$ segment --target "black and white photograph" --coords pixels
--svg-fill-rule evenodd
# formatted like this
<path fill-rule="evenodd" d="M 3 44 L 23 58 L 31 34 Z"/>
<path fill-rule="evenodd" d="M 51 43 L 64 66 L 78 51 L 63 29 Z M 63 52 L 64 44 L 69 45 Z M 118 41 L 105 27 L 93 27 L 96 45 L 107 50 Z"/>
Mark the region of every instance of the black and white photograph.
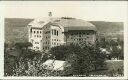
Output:
<path fill-rule="evenodd" d="M 93 78 L 102 77 L 115 77 L 119 78 L 122 77 L 126 77 L 126 69 L 125 63 L 127 62 L 125 57 L 126 53 L 126 48 L 125 44 L 126 36 L 125 37 L 127 27 L 126 22 L 128 5 L 124 2 L 84 2 L 78 1 L 74 2 L 70 1 L 53 2 L 47 1 L 42 2 L 16 2 L 7 2 L 2 4 L 3 14 L 4 31 L 3 29 L 4 39 L 3 43 L 4 45 L 3 61 L 4 71 L 3 76 L 6 77 L 53 77 L 95 77 Z"/>

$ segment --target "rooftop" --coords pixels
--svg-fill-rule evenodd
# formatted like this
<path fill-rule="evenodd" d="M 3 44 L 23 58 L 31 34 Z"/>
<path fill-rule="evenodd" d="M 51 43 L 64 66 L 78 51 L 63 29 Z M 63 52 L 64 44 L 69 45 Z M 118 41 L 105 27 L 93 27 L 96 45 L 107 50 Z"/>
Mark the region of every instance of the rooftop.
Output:
<path fill-rule="evenodd" d="M 66 61 L 56 60 L 50 60 L 50 59 L 43 63 L 43 65 L 46 66 L 46 69 L 51 70 L 64 70 L 64 68 L 66 65 Z"/>
<path fill-rule="evenodd" d="M 33 20 L 29 25 L 33 25 L 31 26 L 34 27 L 42 28 L 42 27 L 50 22 L 54 25 L 58 25 L 64 27 L 65 32 L 66 31 L 71 30 L 92 30 L 96 31 L 96 29 L 95 25 L 94 25 L 91 23 L 87 21 L 81 19 L 71 18 L 63 18 L 65 17 L 59 18 L 52 18 L 54 17 L 50 18 L 46 17 L 48 18 L 41 18 Z"/>

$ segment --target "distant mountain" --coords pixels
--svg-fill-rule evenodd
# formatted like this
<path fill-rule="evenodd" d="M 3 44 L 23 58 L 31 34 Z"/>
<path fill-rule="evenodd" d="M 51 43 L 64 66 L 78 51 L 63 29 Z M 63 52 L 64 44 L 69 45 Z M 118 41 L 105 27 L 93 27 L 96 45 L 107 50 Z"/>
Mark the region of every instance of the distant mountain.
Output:
<path fill-rule="evenodd" d="M 28 41 L 27 25 L 29 23 L 34 19 L 15 18 L 5 18 L 5 42 L 15 42 L 13 43 L 18 42 L 24 42 Z M 88 21 L 90 22 L 96 26 L 99 34 L 101 34 L 105 36 L 110 36 L 110 35 L 115 37 L 119 37 L 119 35 L 122 39 L 123 33 L 123 23 L 121 22 L 112 22 L 96 21 Z"/>

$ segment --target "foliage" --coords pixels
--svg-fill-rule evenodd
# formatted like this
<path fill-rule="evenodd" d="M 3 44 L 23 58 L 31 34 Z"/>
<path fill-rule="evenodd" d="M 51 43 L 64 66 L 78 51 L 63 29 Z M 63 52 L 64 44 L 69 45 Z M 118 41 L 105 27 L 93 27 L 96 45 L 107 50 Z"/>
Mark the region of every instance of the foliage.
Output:
<path fill-rule="evenodd" d="M 16 43 L 15 46 L 16 48 L 20 49 L 24 48 L 28 49 L 28 47 L 32 47 L 32 43 L 28 42 L 23 42 L 25 43 L 22 42 L 18 42 L 20 43 Z"/>
<path fill-rule="evenodd" d="M 39 58 L 38 59 L 41 57 L 41 53 L 39 52 L 38 52 L 28 49 L 28 47 L 32 46 L 32 44 L 28 42 L 23 43 L 21 42 L 22 43 L 17 43 L 13 46 L 9 47 L 9 44 L 5 43 L 4 54 L 4 59 L 5 57 L 4 62 L 5 68 L 4 66 L 5 71 L 5 75 L 8 76 L 15 74 L 14 73 L 14 69 L 19 68 L 20 68 L 20 65 L 22 62 L 25 63 L 22 65 L 27 65 L 26 62 L 27 59 L 31 59 L 31 60 L 35 58 Z M 21 63 L 20 60 L 23 59 L 23 60 Z M 18 63 L 20 62 L 20 64 Z M 22 66 L 21 68 L 23 68 Z"/>
<path fill-rule="evenodd" d="M 84 75 L 88 76 L 90 71 L 100 69 L 104 64 L 105 58 L 105 54 L 101 53 L 101 50 L 100 52 L 99 48 L 94 47 L 94 45 L 89 45 L 91 46 L 84 44 L 80 45 L 76 44 L 71 44 L 69 45 L 64 45 L 59 47 L 55 47 L 51 49 L 50 53 L 51 53 L 54 59 L 64 60 L 69 61 L 67 62 L 71 64 L 71 66 L 67 68 L 65 68 L 64 76 L 65 75 Z"/>
<path fill-rule="evenodd" d="M 116 58 L 117 59 L 123 59 L 124 57 L 124 41 L 118 38 L 114 40 L 112 39 L 106 39 L 105 37 L 101 37 L 98 41 L 97 39 L 97 44 L 100 48 L 104 48 L 105 49 L 109 52 L 111 53 L 109 54 L 108 55 L 108 59 Z"/>
<path fill-rule="evenodd" d="M 76 75 L 83 76 L 88 76 L 94 71 L 100 70 L 104 69 L 104 63 L 106 56 L 106 54 L 102 53 L 98 44 L 94 45 L 88 45 L 85 43 L 75 44 L 56 46 L 58 47 L 54 47 L 47 53 L 45 52 L 35 51 L 28 48 L 30 46 L 32 46 L 31 43 L 25 44 L 27 43 L 17 43 L 13 46 L 15 47 L 9 47 L 9 45 L 5 43 L 5 62 L 4 60 L 5 66 L 5 76 L 78 76 Z M 64 71 L 60 71 L 48 70 L 42 65 L 47 59 L 63 60 L 69 63 L 69 66 L 64 68 Z M 119 74 L 123 75 L 123 69 L 118 68 L 120 69 L 116 70 L 112 70 L 112 69 L 107 71 L 110 76 L 113 76 Z M 14 56 L 12 56 L 8 55 L 12 52 L 15 52 L 16 49 L 16 53 L 20 53 L 21 54 L 20 57 Z M 114 43 L 112 42 L 111 46 L 116 45 L 116 46 L 122 44 L 123 46 L 123 42 L 120 41 L 120 43 Z M 11 48 L 11 52 L 10 50 Z M 116 53 L 116 50 L 115 51 Z"/>

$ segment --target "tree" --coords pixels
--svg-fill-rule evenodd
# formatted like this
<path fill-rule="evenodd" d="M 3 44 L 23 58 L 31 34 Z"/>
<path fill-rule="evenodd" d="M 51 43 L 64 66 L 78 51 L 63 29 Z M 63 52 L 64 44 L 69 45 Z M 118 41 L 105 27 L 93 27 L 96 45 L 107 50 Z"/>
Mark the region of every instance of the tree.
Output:
<path fill-rule="evenodd" d="M 105 58 L 106 57 L 105 54 L 101 53 L 102 52 L 98 49 L 100 48 L 94 47 L 94 45 L 88 45 L 84 44 L 80 45 L 76 44 L 71 44 L 69 45 L 65 45 L 52 48 L 50 52 L 54 58 L 55 59 L 64 60 L 68 62 L 68 64 L 69 62 L 71 66 L 70 67 L 66 67 L 63 75 L 84 75 L 89 76 L 89 73 L 94 70 L 101 69 L 101 68 L 104 64 Z"/>
<path fill-rule="evenodd" d="M 20 43 L 15 43 L 15 47 L 18 49 L 22 49 L 23 48 L 27 50 L 29 48 L 27 47 L 32 47 L 32 43 L 28 42 L 18 42 Z"/>
<path fill-rule="evenodd" d="M 109 44 L 111 48 L 111 54 L 110 55 L 112 58 L 123 59 L 124 54 L 122 53 L 124 53 L 124 49 L 123 45 L 124 45 L 123 41 L 119 39 L 116 40 L 118 41 L 111 40 L 109 43 Z"/>
<path fill-rule="evenodd" d="M 15 47 L 14 45 L 15 49 L 21 54 L 18 56 L 22 57 L 27 55 L 31 52 L 31 51 L 27 48 L 32 47 L 32 43 L 28 42 L 17 42 L 19 43 L 15 43 Z M 28 54 L 26 54 L 27 52 Z"/>

